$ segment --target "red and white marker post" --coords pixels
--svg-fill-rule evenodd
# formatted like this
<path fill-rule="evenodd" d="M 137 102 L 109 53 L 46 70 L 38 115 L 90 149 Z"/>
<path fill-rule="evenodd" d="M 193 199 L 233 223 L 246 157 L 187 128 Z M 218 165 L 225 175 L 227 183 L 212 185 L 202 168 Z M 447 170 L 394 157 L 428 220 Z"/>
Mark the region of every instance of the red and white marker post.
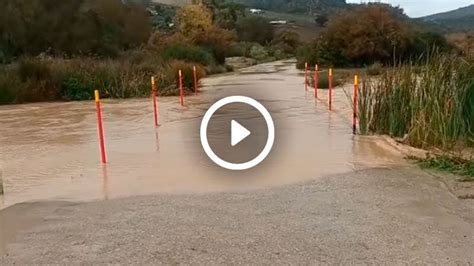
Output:
<path fill-rule="evenodd" d="M 318 91 L 319 75 L 319 71 L 318 73 L 319 69 L 317 64 L 315 65 L 314 80 L 314 90 L 315 98 L 318 99 Z"/>
<path fill-rule="evenodd" d="M 358 75 L 355 75 L 354 78 L 354 83 L 353 102 L 353 134 L 356 135 L 357 133 L 357 129 L 358 111 L 358 98 L 359 84 Z"/>
<path fill-rule="evenodd" d="M 152 97 L 154 113 L 154 119 L 155 127 L 158 127 L 159 125 L 159 112 L 157 92 L 157 86 L 156 81 L 154 77 L 151 78 L 152 90 Z"/>
<path fill-rule="evenodd" d="M 193 78 L 194 88 L 194 92 L 195 94 L 199 93 L 198 81 L 197 76 L 197 70 L 196 66 L 193 66 Z"/>
<path fill-rule="evenodd" d="M 107 163 L 106 151 L 105 144 L 104 130 L 103 123 L 101 105 L 100 98 L 100 94 L 98 90 L 95 90 L 95 98 L 97 115 L 98 131 L 101 160 L 102 163 L 105 164 Z"/>
<path fill-rule="evenodd" d="M 185 105 L 185 101 L 184 99 L 185 95 L 183 86 L 183 79 L 182 70 L 179 70 L 179 82 L 180 98 L 180 102 L 181 106 L 184 106 Z"/>
<path fill-rule="evenodd" d="M 329 84 L 329 103 L 329 111 L 332 111 L 333 109 L 333 105 L 332 107 L 333 101 L 333 70 L 331 67 L 329 70 L 328 82 Z"/>

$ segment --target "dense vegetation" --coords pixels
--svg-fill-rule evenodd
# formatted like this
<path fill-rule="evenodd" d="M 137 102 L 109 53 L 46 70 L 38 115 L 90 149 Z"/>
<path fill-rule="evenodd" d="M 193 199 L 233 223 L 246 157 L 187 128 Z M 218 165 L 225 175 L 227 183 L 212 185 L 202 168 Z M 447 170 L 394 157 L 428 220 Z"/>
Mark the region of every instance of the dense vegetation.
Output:
<path fill-rule="evenodd" d="M 341 12 L 329 20 L 327 27 L 317 40 L 300 50 L 298 58 L 300 67 L 306 62 L 313 64 L 340 66 L 361 66 L 368 65 L 378 62 L 385 64 L 389 64 L 399 60 L 404 61 L 421 56 L 427 51 L 435 46 L 444 50 L 451 49 L 444 37 L 436 33 L 424 29 L 416 24 L 405 15 L 401 9 L 382 4 L 366 4 L 353 9 Z"/>
<path fill-rule="evenodd" d="M 286 33 L 275 36 L 271 25 L 265 20 L 258 18 L 261 31 L 267 32 L 262 40 L 262 34 L 242 34 L 256 31 L 254 25 L 247 23 L 257 18 L 246 16 L 242 6 L 224 1 L 204 1 L 179 8 L 161 5 L 152 5 L 146 0 L 73 0 L 69 1 L 37 0 L 26 1 L 6 0 L 0 14 L 0 103 L 16 103 L 55 100 L 74 100 L 91 99 L 93 90 L 100 89 L 104 97 L 139 97 L 148 95 L 150 91 L 150 76 L 158 76 L 160 95 L 172 95 L 178 92 L 176 87 L 178 68 L 186 74 L 185 84 L 189 90 L 192 86 L 191 69 L 196 65 L 199 71 L 199 78 L 205 75 L 229 70 L 224 64 L 226 57 L 246 55 L 262 61 L 286 57 L 299 43 L 296 36 Z"/>
<path fill-rule="evenodd" d="M 120 51 L 137 47 L 146 41 L 151 33 L 151 27 L 144 9 L 135 5 L 125 5 L 116 0 L 70 0 L 66 1 L 44 0 L 20 1 L 4 0 L 0 12 L 0 60 L 8 61 L 15 57 L 26 55 L 31 55 L 35 56 L 41 53 L 47 53 L 51 55 L 88 55 L 117 56 Z"/>
<path fill-rule="evenodd" d="M 376 79 L 364 82 L 360 94 L 360 127 L 363 134 L 371 132 L 402 138 L 409 144 L 416 147 L 427 148 L 436 147 L 446 150 L 459 146 L 474 145 L 474 65 L 463 58 L 435 51 L 428 57 L 417 62 L 397 66 L 388 70 Z"/>

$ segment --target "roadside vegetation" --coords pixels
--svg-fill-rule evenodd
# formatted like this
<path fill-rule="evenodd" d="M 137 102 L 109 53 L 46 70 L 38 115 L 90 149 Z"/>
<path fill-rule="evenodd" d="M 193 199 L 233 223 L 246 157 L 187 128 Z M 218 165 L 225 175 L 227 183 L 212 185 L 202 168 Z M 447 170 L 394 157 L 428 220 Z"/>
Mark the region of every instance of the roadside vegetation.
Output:
<path fill-rule="evenodd" d="M 366 134 L 370 132 L 389 135 L 398 138 L 402 138 L 409 145 L 421 148 L 431 148 L 435 147 L 444 150 L 454 149 L 455 147 L 474 146 L 474 65 L 464 58 L 448 54 L 444 54 L 434 51 L 428 57 L 413 62 L 399 65 L 386 70 L 376 79 L 366 80 L 361 88 L 360 109 L 360 121 L 361 133 Z"/>
<path fill-rule="evenodd" d="M 441 51 L 446 51 L 452 48 L 445 38 L 437 33 L 429 31 L 406 16 L 401 9 L 386 4 L 370 3 L 337 13 L 337 15 L 330 17 L 327 26 L 318 38 L 300 49 L 297 56 L 299 68 L 303 68 L 306 61 L 311 65 L 317 64 L 321 66 L 344 67 L 365 67 L 375 64 L 392 65 L 400 61 L 405 62 L 424 55 L 432 48 L 436 47 Z"/>
<path fill-rule="evenodd" d="M 335 73 L 350 71 L 361 74 L 363 80 L 359 92 L 359 128 L 361 134 L 373 134 L 388 135 L 405 144 L 430 151 L 431 157 L 419 159 L 421 166 L 440 169 L 467 176 L 473 177 L 474 117 L 474 65 L 473 48 L 474 40 L 470 33 L 452 33 L 446 37 L 407 17 L 402 10 L 385 4 L 374 3 L 359 6 L 330 18 L 324 31 L 316 40 L 300 48 L 297 56 L 299 68 L 303 68 L 306 61 L 311 66 L 317 64 L 323 68 L 332 67 L 338 68 Z M 320 83 L 324 83 L 325 74 L 320 74 Z M 324 88 L 324 84 L 320 84 L 319 88 Z"/>
<path fill-rule="evenodd" d="M 149 96 L 150 92 L 150 76 L 157 77 L 160 95 L 175 95 L 179 92 L 176 85 L 178 69 L 184 70 L 186 90 L 192 91 L 192 67 L 197 66 L 199 80 L 206 75 L 233 70 L 225 63 L 228 57 L 251 57 L 255 63 L 291 57 L 300 44 L 298 36 L 286 31 L 277 35 L 266 19 L 247 15 L 243 6 L 225 1 L 202 0 L 180 8 L 156 4 L 143 0 L 100 0 L 76 0 L 66 1 L 40 0 L 24 1 L 6 0 L 0 12 L 0 98 L 0 104 L 63 100 L 91 100 L 93 90 L 99 89 L 104 97 L 121 98 Z M 258 22 L 258 28 L 253 24 Z"/>
<path fill-rule="evenodd" d="M 441 155 L 437 156 L 431 156 L 425 159 L 413 158 L 422 168 L 438 170 L 439 171 L 452 173 L 462 177 L 458 181 L 465 182 L 474 182 L 474 161 L 460 158 L 455 156 L 445 155 Z"/>

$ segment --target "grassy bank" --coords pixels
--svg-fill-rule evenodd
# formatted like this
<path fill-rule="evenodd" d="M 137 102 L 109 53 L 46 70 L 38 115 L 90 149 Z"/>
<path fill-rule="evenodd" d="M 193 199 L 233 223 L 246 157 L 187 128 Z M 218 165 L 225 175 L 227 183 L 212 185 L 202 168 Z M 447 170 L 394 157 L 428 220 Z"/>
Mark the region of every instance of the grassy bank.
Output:
<path fill-rule="evenodd" d="M 188 91 L 193 90 L 192 69 L 195 64 L 198 69 L 198 80 L 206 74 L 206 69 L 201 65 L 175 60 L 163 62 L 157 57 L 147 54 L 135 54 L 121 59 L 105 60 L 90 58 L 63 59 L 59 58 L 42 59 L 32 58 L 26 58 L 14 64 L 3 66 L 0 70 L 0 104 L 18 103 L 61 100 L 67 101 L 74 100 L 90 100 L 93 96 L 93 91 L 97 89 L 101 91 L 103 97 L 114 98 L 147 97 L 150 93 L 150 77 L 155 76 L 158 80 L 160 96 L 178 95 L 177 80 L 177 74 L 179 69 L 183 70 L 185 77 L 185 86 Z"/>
<path fill-rule="evenodd" d="M 442 150 L 449 150 L 458 148 L 466 145 L 473 146 L 474 142 L 474 65 L 462 58 L 446 54 L 433 54 L 422 61 L 398 66 L 387 70 L 378 78 L 364 81 L 360 93 L 360 129 L 362 134 L 372 133 L 389 135 L 393 137 L 403 138 L 406 143 L 412 146 L 422 148 L 438 148 Z"/>
<path fill-rule="evenodd" d="M 462 177 L 460 180 L 462 182 L 474 182 L 474 161 L 472 160 L 462 159 L 455 156 L 443 155 L 441 156 L 431 156 L 425 159 L 413 158 L 422 168 L 429 169 L 433 169 L 438 171 L 445 172 L 453 173 Z"/>

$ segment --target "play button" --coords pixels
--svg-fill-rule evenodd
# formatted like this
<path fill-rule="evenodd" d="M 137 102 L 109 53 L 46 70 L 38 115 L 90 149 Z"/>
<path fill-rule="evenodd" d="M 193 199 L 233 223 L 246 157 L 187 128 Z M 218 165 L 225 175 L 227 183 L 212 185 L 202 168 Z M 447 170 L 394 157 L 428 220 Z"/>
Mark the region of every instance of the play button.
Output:
<path fill-rule="evenodd" d="M 240 124 L 234 120 L 232 120 L 231 123 L 231 145 L 234 146 L 238 145 L 241 142 L 249 136 L 251 135 L 251 132 L 244 127 Z"/>
<path fill-rule="evenodd" d="M 221 167 L 230 170 L 248 170 L 258 165 L 266 159 L 272 150 L 275 139 L 275 127 L 271 116 L 267 109 L 260 103 L 252 98 L 241 96 L 233 96 L 222 99 L 211 106 L 204 116 L 201 124 L 200 133 L 201 144 L 207 156 L 215 163 Z"/>

